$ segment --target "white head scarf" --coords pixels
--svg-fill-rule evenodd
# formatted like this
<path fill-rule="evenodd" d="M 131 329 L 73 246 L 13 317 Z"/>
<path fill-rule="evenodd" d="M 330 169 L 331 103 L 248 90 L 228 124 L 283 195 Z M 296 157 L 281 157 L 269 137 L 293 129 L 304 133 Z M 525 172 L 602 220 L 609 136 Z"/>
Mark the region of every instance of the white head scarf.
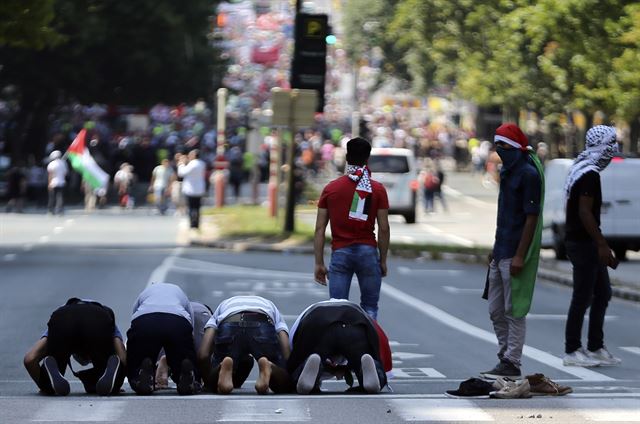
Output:
<path fill-rule="evenodd" d="M 616 138 L 616 131 L 614 127 L 599 125 L 589 129 L 586 135 L 586 144 L 585 149 L 575 160 L 570 169 L 565 185 L 565 190 L 566 198 L 569 198 L 572 187 L 581 176 L 590 171 L 594 171 L 599 173 L 607 167 L 614 155 L 618 150 Z"/>

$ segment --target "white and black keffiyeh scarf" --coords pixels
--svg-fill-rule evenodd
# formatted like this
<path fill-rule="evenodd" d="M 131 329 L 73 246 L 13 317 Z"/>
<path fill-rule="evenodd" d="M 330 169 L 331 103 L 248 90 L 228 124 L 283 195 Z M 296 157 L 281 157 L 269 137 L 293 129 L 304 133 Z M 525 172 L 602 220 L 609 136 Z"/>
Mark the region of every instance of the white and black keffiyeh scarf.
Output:
<path fill-rule="evenodd" d="M 589 171 L 594 171 L 599 173 L 604 170 L 618 150 L 615 127 L 599 125 L 592 128 L 587 132 L 585 149 L 575 160 L 571 167 L 564 188 L 566 197 L 568 200 L 572 188 L 579 178 Z"/>
<path fill-rule="evenodd" d="M 371 201 L 370 199 L 372 191 L 370 176 L 370 171 L 366 165 L 362 167 L 348 164 L 345 171 L 347 177 L 356 183 L 355 191 L 349 213 L 349 219 L 354 219 L 360 221 L 367 221 Z"/>

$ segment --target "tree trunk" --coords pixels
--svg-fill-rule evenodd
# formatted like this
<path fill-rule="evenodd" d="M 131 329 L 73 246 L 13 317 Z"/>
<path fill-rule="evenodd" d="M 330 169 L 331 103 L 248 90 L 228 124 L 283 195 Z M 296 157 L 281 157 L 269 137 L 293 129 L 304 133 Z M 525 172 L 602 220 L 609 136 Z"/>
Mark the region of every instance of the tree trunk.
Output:
<path fill-rule="evenodd" d="M 24 160 L 29 156 L 32 155 L 38 160 L 43 157 L 45 148 L 47 141 L 48 119 L 51 111 L 55 104 L 55 94 L 50 92 L 26 90 L 22 93 L 19 110 L 14 119 L 14 124 L 12 129 L 8 132 L 7 136 L 11 152 L 11 157 L 14 162 Z"/>

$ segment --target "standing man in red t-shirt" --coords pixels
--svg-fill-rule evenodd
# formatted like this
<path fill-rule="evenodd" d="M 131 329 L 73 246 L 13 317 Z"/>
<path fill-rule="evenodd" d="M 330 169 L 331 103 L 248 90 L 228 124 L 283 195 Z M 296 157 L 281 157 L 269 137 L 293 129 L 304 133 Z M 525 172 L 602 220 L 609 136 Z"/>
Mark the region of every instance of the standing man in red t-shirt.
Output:
<path fill-rule="evenodd" d="M 361 306 L 373 319 L 377 319 L 378 303 L 382 278 L 388 273 L 386 262 L 390 236 L 388 217 L 389 204 L 386 190 L 382 184 L 371 179 L 371 174 L 366 165 L 371 151 L 371 145 L 367 140 L 357 137 L 347 142 L 347 165 L 345 175 L 334 180 L 325 187 L 319 200 L 314 242 L 315 256 L 315 280 L 325 286 L 328 273 L 330 298 L 348 299 L 353 273 L 357 276 L 361 294 Z M 326 226 L 331 222 L 332 246 L 331 262 L 328 272 L 324 264 L 324 250 Z M 378 227 L 378 242 L 374 233 L 376 218 Z"/>

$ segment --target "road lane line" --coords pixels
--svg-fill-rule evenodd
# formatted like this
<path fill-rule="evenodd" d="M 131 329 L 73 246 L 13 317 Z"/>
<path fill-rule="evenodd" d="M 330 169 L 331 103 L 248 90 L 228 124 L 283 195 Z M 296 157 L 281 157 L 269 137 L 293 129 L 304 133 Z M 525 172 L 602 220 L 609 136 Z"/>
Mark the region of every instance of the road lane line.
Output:
<path fill-rule="evenodd" d="M 41 236 L 39 239 L 39 243 L 43 243 L 43 244 L 48 242 L 50 238 L 49 236 Z"/>
<path fill-rule="evenodd" d="M 382 293 L 408 306 L 410 306 L 419 312 L 432 318 L 456 330 L 476 338 L 483 340 L 492 344 L 497 345 L 497 340 L 495 334 L 468 323 L 434 306 L 391 286 L 387 283 L 382 283 L 381 292 Z M 572 375 L 587 381 L 614 381 L 615 379 L 600 373 L 580 367 L 566 367 L 562 365 L 562 359 L 541 350 L 525 345 L 523 351 L 523 355 L 529 358 L 568 374 Z"/>
<path fill-rule="evenodd" d="M 447 292 L 453 294 L 482 294 L 484 290 L 483 289 L 467 288 L 460 288 L 446 285 L 441 287 Z"/>
<path fill-rule="evenodd" d="M 160 266 L 159 266 L 153 270 L 146 284 L 145 288 L 149 287 L 151 284 L 161 282 L 159 283 L 165 282 L 166 277 L 168 273 L 172 268 L 175 261 L 184 251 L 184 247 L 178 247 L 173 249 L 171 254 L 164 259 Z"/>
<path fill-rule="evenodd" d="M 471 247 L 475 246 L 475 242 L 465 238 L 457 236 L 453 234 L 447 233 L 440 229 L 432 225 L 421 223 L 420 226 L 430 232 L 441 236 L 448 239 L 453 242 L 461 245 L 467 247 Z"/>
<path fill-rule="evenodd" d="M 3 259 L 5 262 L 14 261 L 17 257 L 17 255 L 13 253 L 9 253 L 11 254 L 5 254 L 3 258 Z"/>
<path fill-rule="evenodd" d="M 402 275 L 418 274 L 422 274 L 441 273 L 449 275 L 460 275 L 465 272 L 460 270 L 442 269 L 413 269 L 409 267 L 403 266 L 397 267 L 398 272 Z"/>
<path fill-rule="evenodd" d="M 531 313 L 527 315 L 527 320 L 531 319 L 534 320 L 566 320 L 568 314 L 535 314 Z M 606 321 L 614 321 L 620 318 L 616 315 L 606 315 L 605 318 Z M 587 321 L 589 320 L 589 316 L 585 314 L 584 320 Z"/>
<path fill-rule="evenodd" d="M 640 355 L 640 347 L 620 347 L 620 349 L 638 355 Z"/>

